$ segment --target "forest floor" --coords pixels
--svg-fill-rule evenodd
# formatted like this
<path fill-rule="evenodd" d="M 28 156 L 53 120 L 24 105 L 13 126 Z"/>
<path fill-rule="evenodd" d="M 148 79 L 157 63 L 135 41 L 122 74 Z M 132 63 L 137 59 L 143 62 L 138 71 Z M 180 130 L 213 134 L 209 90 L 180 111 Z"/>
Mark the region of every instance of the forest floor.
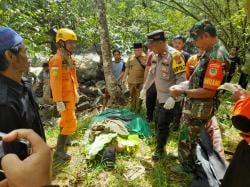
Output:
<path fill-rule="evenodd" d="M 97 114 L 91 113 L 87 116 L 78 116 L 78 129 L 73 138 L 79 142 L 79 146 L 70 146 L 67 151 L 73 156 L 70 162 L 63 164 L 54 161 L 53 168 L 53 184 L 57 184 L 63 187 L 69 186 L 72 187 L 118 187 L 181 187 L 187 186 L 190 182 L 192 178 L 192 174 L 182 173 L 176 173 L 170 170 L 171 168 L 179 163 L 178 159 L 168 154 L 161 161 L 155 162 L 152 161 L 151 157 L 154 151 L 155 142 L 154 137 L 146 139 L 142 139 L 138 148 L 133 154 L 123 153 L 117 154 L 115 168 L 109 171 L 103 164 L 96 160 L 89 162 L 86 160 L 86 156 L 82 142 L 84 133 L 90 123 L 92 118 Z M 217 116 L 221 129 L 223 138 L 223 142 L 225 149 L 234 152 L 236 146 L 241 139 L 237 130 L 231 125 L 230 114 L 234 103 L 231 100 L 230 93 L 224 93 L 221 98 L 221 104 Z M 58 131 L 58 127 L 55 119 L 55 125 L 51 126 L 46 126 L 46 135 L 50 146 L 55 148 Z M 166 147 L 167 153 L 177 154 L 177 150 L 178 132 L 171 132 L 169 140 Z M 153 132 L 154 124 L 150 124 L 152 128 Z M 144 112 L 141 116 L 145 116 Z M 231 159 L 229 155 L 227 159 Z M 137 173 L 140 176 L 136 176 Z"/>

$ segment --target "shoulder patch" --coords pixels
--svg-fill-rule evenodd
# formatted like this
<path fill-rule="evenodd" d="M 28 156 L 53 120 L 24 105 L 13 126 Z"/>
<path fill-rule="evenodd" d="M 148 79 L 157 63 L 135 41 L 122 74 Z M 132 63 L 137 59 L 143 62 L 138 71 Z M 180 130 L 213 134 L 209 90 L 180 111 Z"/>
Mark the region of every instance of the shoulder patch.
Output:
<path fill-rule="evenodd" d="M 59 67 L 55 66 L 54 65 L 51 69 L 51 73 L 53 77 L 58 77 L 59 73 Z"/>
<path fill-rule="evenodd" d="M 185 61 L 184 60 L 180 53 L 176 52 L 172 55 L 172 68 L 175 74 L 181 73 L 186 71 Z"/>
<path fill-rule="evenodd" d="M 203 84 L 203 88 L 205 88 L 215 90 L 218 88 L 223 80 L 224 75 L 223 73 L 222 62 L 220 60 L 214 59 L 209 61 L 206 71 Z"/>

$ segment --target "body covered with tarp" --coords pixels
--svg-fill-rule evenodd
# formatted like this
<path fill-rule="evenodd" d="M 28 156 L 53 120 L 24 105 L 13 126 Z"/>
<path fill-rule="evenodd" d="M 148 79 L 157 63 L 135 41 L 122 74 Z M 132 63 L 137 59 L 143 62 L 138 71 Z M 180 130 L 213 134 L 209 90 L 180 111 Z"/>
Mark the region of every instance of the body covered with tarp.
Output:
<path fill-rule="evenodd" d="M 141 117 L 134 113 L 126 109 L 108 109 L 103 112 L 94 118 L 84 136 L 84 145 L 87 151 L 87 158 L 91 159 L 95 157 L 104 147 L 114 141 L 130 149 L 139 145 L 139 137 L 144 138 L 151 136 L 151 130 L 149 126 L 148 122 Z"/>

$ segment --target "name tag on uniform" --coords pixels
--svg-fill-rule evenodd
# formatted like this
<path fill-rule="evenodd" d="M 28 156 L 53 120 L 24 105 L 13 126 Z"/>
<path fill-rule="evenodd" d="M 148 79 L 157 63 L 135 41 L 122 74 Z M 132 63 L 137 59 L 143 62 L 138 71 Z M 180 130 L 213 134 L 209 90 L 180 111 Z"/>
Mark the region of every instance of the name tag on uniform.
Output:
<path fill-rule="evenodd" d="M 184 60 L 179 53 L 175 53 L 174 52 L 173 57 L 172 67 L 175 74 L 181 73 L 186 71 L 186 68 Z"/>

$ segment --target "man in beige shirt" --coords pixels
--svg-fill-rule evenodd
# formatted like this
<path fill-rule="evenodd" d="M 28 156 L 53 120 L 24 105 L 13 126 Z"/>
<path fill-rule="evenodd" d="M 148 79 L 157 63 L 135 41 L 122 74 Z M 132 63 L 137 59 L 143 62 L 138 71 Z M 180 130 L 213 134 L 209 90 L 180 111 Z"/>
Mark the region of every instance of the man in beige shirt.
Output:
<path fill-rule="evenodd" d="M 129 78 L 127 79 L 130 95 L 130 104 L 131 110 L 136 112 L 140 112 L 142 100 L 139 98 L 140 92 L 141 91 L 144 80 L 144 72 L 146 64 L 146 55 L 143 51 L 142 47 L 142 43 L 134 43 L 134 52 L 129 58 L 126 64 L 126 68 L 123 79 L 124 83 L 127 77 Z"/>

